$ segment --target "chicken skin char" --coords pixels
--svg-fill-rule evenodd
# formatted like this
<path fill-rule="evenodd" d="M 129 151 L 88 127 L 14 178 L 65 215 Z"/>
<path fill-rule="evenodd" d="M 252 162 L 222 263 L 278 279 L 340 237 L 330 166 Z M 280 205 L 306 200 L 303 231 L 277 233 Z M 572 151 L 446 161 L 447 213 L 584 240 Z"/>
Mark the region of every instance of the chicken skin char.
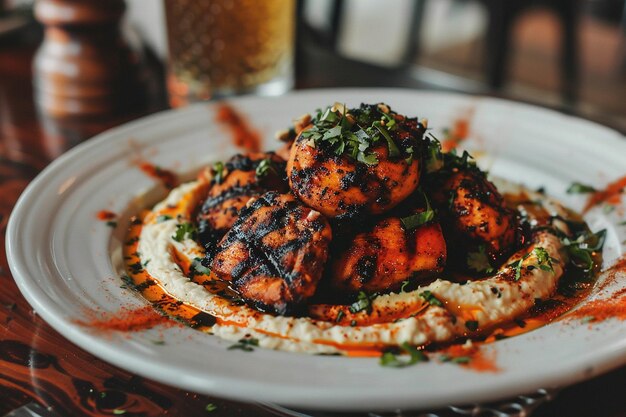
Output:
<path fill-rule="evenodd" d="M 503 198 L 494 185 L 487 179 L 485 174 L 475 167 L 468 168 L 456 167 L 448 172 L 438 173 L 436 180 L 429 185 L 433 202 L 438 209 L 441 217 L 445 235 L 448 242 L 455 241 L 455 245 L 449 247 L 451 255 L 455 257 L 455 262 L 460 266 L 467 267 L 466 258 L 470 252 L 483 252 L 489 259 L 491 265 L 496 265 L 498 261 L 513 252 L 519 242 L 520 232 L 519 218 L 517 212 L 507 207 Z"/>
<path fill-rule="evenodd" d="M 287 185 L 285 179 L 285 161 L 273 152 L 266 153 L 250 153 L 245 155 L 239 154 L 232 157 L 225 163 L 221 169 L 216 169 L 215 165 L 203 173 L 204 179 L 211 182 L 207 197 L 201 207 L 197 217 L 199 236 L 199 240 L 205 245 L 216 244 L 232 226 L 238 217 L 240 211 L 252 197 L 257 197 L 267 191 L 276 191 L 283 192 L 287 190 Z"/>
<path fill-rule="evenodd" d="M 358 109 L 350 109 L 344 118 L 352 121 L 331 127 L 316 120 L 300 133 L 292 147 L 287 165 L 287 175 L 292 192 L 307 205 L 319 211 L 330 218 L 353 219 L 363 214 L 382 214 L 403 201 L 417 188 L 419 182 L 421 161 L 417 156 L 425 128 L 414 119 L 409 119 L 392 112 L 385 106 L 386 114 L 379 106 L 363 105 Z M 354 131 L 360 135 L 359 149 L 366 148 L 361 154 L 356 148 L 348 149 L 351 143 L 346 137 L 354 139 Z M 342 128 L 341 139 L 325 139 L 331 129 Z M 318 140 L 311 139 L 309 129 L 318 134 Z M 381 118 L 388 118 L 385 126 L 377 125 Z M 386 140 L 382 133 L 383 129 L 390 138 Z M 344 114 L 338 113 L 337 118 L 343 118 Z M 384 130 L 391 125 L 393 130 Z"/>
<path fill-rule="evenodd" d="M 289 314 L 314 294 L 323 271 L 328 255 L 328 247 L 332 237 L 331 227 L 325 217 L 318 212 L 302 205 L 292 195 L 268 192 L 250 203 L 248 207 L 244 208 L 234 225 L 215 248 L 207 254 L 207 258 L 205 262 L 220 279 L 231 282 L 231 286 L 245 299 L 261 309 L 281 314 Z"/>
<path fill-rule="evenodd" d="M 248 302 L 260 310 L 285 315 L 304 313 L 308 304 L 321 300 L 343 303 L 360 292 L 370 294 L 397 291 L 407 279 L 413 285 L 424 285 L 445 270 L 465 273 L 473 268 L 469 260 L 473 252 L 481 252 L 489 259 L 487 266 L 494 266 L 519 246 L 519 213 L 508 208 L 498 190 L 468 158 L 469 154 L 442 153 L 439 141 L 424 135 L 426 123 L 394 113 L 386 105 L 362 105 L 359 109 L 331 108 L 313 118 L 306 115 L 294 121 L 294 127 L 278 136 L 290 151 L 287 162 L 275 153 L 255 153 L 235 156 L 225 163 L 222 173 L 210 172 L 211 187 L 198 215 L 200 241 L 208 248 L 203 264 Z M 261 165 L 269 164 L 262 176 L 257 175 Z M 430 213 L 425 221 L 418 215 Z"/>
<path fill-rule="evenodd" d="M 437 222 L 429 222 L 410 230 L 406 229 L 397 216 L 380 220 L 371 230 L 357 234 L 347 248 L 334 260 L 331 277 L 333 287 L 342 291 L 353 292 L 364 291 L 370 293 L 397 290 L 406 279 L 423 280 L 443 271 L 446 261 L 446 244 L 440 226 Z"/>

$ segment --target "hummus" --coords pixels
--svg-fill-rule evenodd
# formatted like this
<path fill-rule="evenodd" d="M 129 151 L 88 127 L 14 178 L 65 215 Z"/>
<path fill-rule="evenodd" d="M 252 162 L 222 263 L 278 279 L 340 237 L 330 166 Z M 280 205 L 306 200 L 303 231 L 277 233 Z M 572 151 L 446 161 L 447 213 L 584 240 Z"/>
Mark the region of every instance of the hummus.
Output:
<path fill-rule="evenodd" d="M 514 255 L 488 278 L 462 283 L 439 279 L 411 291 L 379 295 L 370 300 L 370 310 L 353 313 L 349 321 L 337 319 L 333 321 L 315 319 L 311 316 L 299 317 L 278 316 L 258 311 L 247 305 L 235 302 L 188 276 L 184 266 L 204 256 L 204 249 L 187 235 L 176 235 L 181 226 L 192 221 L 192 213 L 205 191 L 206 183 L 190 182 L 175 189 L 145 217 L 139 238 L 138 251 L 146 272 L 172 297 L 213 316 L 216 320 L 210 331 L 221 338 L 237 341 L 245 337 L 258 339 L 260 347 L 290 351 L 333 354 L 380 349 L 405 343 L 418 346 L 438 342 L 447 342 L 481 333 L 521 316 L 534 306 L 537 299 L 545 299 L 554 294 L 567 261 L 560 239 L 548 230 L 537 230 L 532 233 L 532 241 Z M 524 191 L 535 201 L 542 205 L 546 211 L 566 217 L 566 209 L 541 194 Z M 207 274 L 204 284 L 214 278 Z M 330 306 L 339 309 L 348 306 Z M 566 228 L 564 223 L 555 227 Z"/>

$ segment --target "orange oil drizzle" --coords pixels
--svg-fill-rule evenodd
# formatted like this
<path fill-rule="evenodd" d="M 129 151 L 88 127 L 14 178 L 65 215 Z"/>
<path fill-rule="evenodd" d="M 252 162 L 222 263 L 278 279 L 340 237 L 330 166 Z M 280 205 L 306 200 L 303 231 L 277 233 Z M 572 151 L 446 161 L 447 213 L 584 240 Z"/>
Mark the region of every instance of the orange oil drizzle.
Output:
<path fill-rule="evenodd" d="M 626 189 L 626 175 L 609 184 L 605 189 L 594 192 L 589 198 L 583 210 L 583 214 L 585 213 L 593 207 L 603 203 L 611 204 L 615 206 L 621 204 L 621 196 Z"/>
<path fill-rule="evenodd" d="M 138 164 L 138 168 L 143 172 L 150 177 L 155 179 L 161 182 L 166 188 L 171 189 L 175 188 L 178 184 L 178 179 L 176 175 L 172 172 L 168 170 L 164 169 L 145 161 L 139 161 Z"/>
<path fill-rule="evenodd" d="M 230 131 L 234 145 L 250 152 L 259 152 L 261 147 L 261 137 L 259 133 L 252 128 L 242 115 L 235 110 L 231 105 L 222 102 L 217 109 L 216 117 L 216 121 L 222 124 Z"/>
<path fill-rule="evenodd" d="M 470 124 L 468 118 L 460 118 L 455 121 L 453 127 L 448 133 L 447 137 L 441 143 L 443 152 L 449 152 L 455 148 L 469 136 L 469 128 Z"/>
<path fill-rule="evenodd" d="M 106 210 L 101 210 L 96 214 L 96 218 L 101 221 L 109 221 L 115 219 L 117 216 L 117 214 L 113 212 Z"/>

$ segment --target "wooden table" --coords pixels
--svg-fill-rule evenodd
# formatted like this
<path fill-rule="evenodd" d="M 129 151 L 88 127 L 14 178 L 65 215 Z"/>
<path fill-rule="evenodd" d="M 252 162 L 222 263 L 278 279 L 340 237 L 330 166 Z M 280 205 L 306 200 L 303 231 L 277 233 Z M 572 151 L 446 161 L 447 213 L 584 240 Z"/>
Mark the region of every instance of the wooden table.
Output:
<path fill-rule="evenodd" d="M 255 405 L 239 403 L 183 391 L 136 376 L 100 360 L 63 338 L 35 313 L 19 292 L 8 268 L 4 240 L 8 218 L 19 195 L 33 178 L 52 160 L 71 147 L 108 128 L 165 107 L 158 72 L 152 73 L 152 104 L 129 114 L 86 120 L 61 121 L 47 118 L 37 113 L 33 98 L 31 60 L 39 38 L 33 34 L 0 41 L 0 230 L 2 234 L 0 241 L 0 416 L 23 404 L 35 402 L 64 416 L 98 416 L 113 415 L 144 416 L 170 415 L 175 416 L 269 416 L 274 414 Z M 626 417 L 626 366 L 598 378 L 566 388 L 555 400 L 539 408 L 534 416 L 563 416 Z M 300 76 L 297 84 L 308 87 L 354 84 L 367 85 L 389 85 L 389 79 L 396 79 L 396 87 L 405 85 L 401 78 L 389 77 L 389 73 L 370 67 L 371 78 L 366 78 L 368 67 L 362 68 L 357 79 L 351 76 L 355 63 L 347 62 L 332 67 L 345 69 L 329 78 L 323 76 L 323 62 Z"/>

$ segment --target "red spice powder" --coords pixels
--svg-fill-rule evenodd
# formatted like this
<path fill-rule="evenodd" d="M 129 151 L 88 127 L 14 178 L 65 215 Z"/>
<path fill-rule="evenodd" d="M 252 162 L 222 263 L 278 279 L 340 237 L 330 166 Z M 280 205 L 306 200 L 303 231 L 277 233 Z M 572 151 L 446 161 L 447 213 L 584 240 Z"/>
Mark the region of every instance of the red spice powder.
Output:
<path fill-rule="evenodd" d="M 606 203 L 614 205 L 619 205 L 621 202 L 621 194 L 623 194 L 626 188 L 626 176 L 624 176 L 611 183 L 603 190 L 594 192 L 589 198 L 583 210 L 583 214 L 593 207 L 601 203 Z"/>
<path fill-rule="evenodd" d="M 117 216 L 117 214 L 110 211 L 104 210 L 100 210 L 96 215 L 97 219 L 103 221 L 107 221 L 115 219 Z"/>
<path fill-rule="evenodd" d="M 216 117 L 216 121 L 221 123 L 229 129 L 232 135 L 233 143 L 237 146 L 251 152 L 258 152 L 261 148 L 261 136 L 257 131 L 253 130 L 241 114 L 240 114 L 230 105 L 223 103 L 218 106 Z"/>
<path fill-rule="evenodd" d="M 470 359 L 467 362 L 459 363 L 459 365 L 477 372 L 490 372 L 494 373 L 502 371 L 496 364 L 495 351 L 491 350 L 489 354 L 485 353 L 479 344 L 475 343 L 469 347 L 465 345 L 452 345 L 438 352 L 451 359 L 466 358 Z"/>
<path fill-rule="evenodd" d="M 611 318 L 615 318 L 619 320 L 626 320 L 626 289 L 613 294 L 610 299 L 601 299 L 588 302 L 578 309 L 566 317 L 569 319 L 584 319 L 588 318 L 593 322 L 600 322 Z"/>
<path fill-rule="evenodd" d="M 620 320 L 626 320 L 626 287 L 616 291 L 607 298 L 600 299 L 587 302 L 581 307 L 565 317 L 565 319 L 588 319 L 592 322 L 598 322 L 613 318 Z M 608 270 L 609 275 L 603 286 L 605 288 L 610 285 L 615 283 L 618 278 L 617 273 L 626 273 L 626 257 L 622 257 L 613 265 Z"/>
<path fill-rule="evenodd" d="M 162 324 L 170 326 L 176 324 L 166 316 L 160 314 L 151 307 L 147 306 L 137 309 L 121 308 L 118 312 L 110 314 L 103 314 L 89 320 L 74 320 L 77 324 L 101 330 L 109 330 L 127 332 L 145 330 Z M 94 315 L 94 312 L 89 312 L 88 315 Z"/>
<path fill-rule="evenodd" d="M 166 170 L 147 162 L 139 162 L 138 166 L 145 174 L 162 182 L 164 186 L 170 189 L 174 188 L 178 185 L 178 181 L 177 177 L 173 172 Z"/>

